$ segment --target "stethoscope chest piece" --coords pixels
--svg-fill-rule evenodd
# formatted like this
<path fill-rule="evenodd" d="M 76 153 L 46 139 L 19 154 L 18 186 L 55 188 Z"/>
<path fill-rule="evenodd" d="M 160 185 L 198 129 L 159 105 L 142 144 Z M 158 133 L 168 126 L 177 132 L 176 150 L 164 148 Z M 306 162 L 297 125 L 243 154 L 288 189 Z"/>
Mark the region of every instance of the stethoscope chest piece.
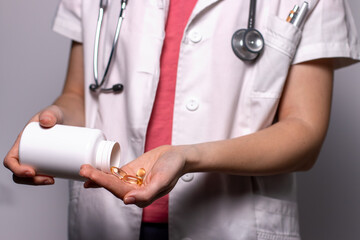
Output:
<path fill-rule="evenodd" d="M 248 24 L 248 29 L 239 29 L 233 34 L 231 42 L 232 48 L 234 52 L 237 57 L 244 61 L 255 61 L 262 51 L 264 47 L 264 39 L 261 33 L 253 27 L 255 20 L 256 0 L 251 0 L 250 5 L 250 10 Z"/>
<path fill-rule="evenodd" d="M 254 61 L 260 54 L 264 46 L 264 41 L 262 36 L 258 30 L 254 29 L 240 29 L 235 32 L 232 37 L 232 48 L 234 52 L 237 57 L 244 61 Z"/>

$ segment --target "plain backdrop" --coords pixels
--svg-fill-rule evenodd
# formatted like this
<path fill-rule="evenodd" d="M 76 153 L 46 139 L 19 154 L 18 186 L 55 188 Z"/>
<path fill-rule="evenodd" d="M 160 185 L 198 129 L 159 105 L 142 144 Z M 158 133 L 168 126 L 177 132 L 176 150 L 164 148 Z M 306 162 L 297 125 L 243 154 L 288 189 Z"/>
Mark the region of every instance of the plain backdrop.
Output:
<path fill-rule="evenodd" d="M 51 27 L 58 1 L 40 0 L 14 0 L 10 1 L 0 1 L 0 142 L 0 155 L 2 159 L 10 148 L 19 132 L 30 117 L 35 113 L 52 102 L 61 91 L 66 70 L 70 44 L 69 40 L 52 32 Z M 360 110 L 360 64 L 336 71 L 332 113 L 330 128 L 318 162 L 311 171 L 298 174 L 298 194 L 302 235 L 304 240 L 348 240 L 359 239 L 360 233 L 360 173 Z M 57 179 L 54 186 L 37 187 L 17 185 L 12 182 L 12 174 L 1 165 L 0 170 L 0 240 L 40 239 L 67 240 L 67 217 L 68 181 Z M 360 31 L 360 2 L 356 0 L 348 0 L 352 7 L 359 33 Z"/>

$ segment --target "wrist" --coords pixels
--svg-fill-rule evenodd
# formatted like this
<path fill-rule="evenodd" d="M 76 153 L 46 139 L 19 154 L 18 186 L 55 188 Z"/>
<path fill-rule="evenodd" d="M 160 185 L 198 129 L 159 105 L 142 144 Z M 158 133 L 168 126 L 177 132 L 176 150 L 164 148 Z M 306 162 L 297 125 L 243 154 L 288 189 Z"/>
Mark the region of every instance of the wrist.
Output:
<path fill-rule="evenodd" d="M 182 154 L 185 161 L 183 170 L 182 174 L 184 174 L 192 172 L 197 172 L 201 171 L 200 165 L 201 161 L 201 154 L 197 145 L 179 145 L 181 146 L 177 146 L 177 148 Z"/>

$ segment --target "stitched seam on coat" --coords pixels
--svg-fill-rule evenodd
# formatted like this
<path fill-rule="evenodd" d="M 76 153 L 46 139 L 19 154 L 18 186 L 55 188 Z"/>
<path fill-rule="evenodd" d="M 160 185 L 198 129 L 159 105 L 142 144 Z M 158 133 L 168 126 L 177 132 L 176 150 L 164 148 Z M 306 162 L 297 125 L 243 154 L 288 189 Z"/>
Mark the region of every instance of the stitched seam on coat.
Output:
<path fill-rule="evenodd" d="M 285 235 L 272 233 L 257 231 L 257 236 L 259 240 L 263 239 L 268 240 L 300 240 L 300 237 L 297 235 L 292 235 L 294 236 L 289 235 Z"/>
<path fill-rule="evenodd" d="M 281 216 L 285 216 L 294 218 L 297 215 L 293 213 L 280 212 L 268 210 L 260 209 L 262 208 L 256 208 L 255 206 L 255 210 L 259 212 L 262 212 L 271 214 Z"/>

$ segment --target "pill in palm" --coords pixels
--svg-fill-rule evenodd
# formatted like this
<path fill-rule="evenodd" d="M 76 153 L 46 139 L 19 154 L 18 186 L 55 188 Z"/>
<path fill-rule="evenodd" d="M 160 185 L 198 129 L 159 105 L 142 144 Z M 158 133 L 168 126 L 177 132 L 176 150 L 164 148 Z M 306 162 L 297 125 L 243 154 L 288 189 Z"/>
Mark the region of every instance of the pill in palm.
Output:
<path fill-rule="evenodd" d="M 136 176 L 142 179 L 143 179 L 146 173 L 146 172 L 144 168 L 140 168 L 137 172 Z"/>

